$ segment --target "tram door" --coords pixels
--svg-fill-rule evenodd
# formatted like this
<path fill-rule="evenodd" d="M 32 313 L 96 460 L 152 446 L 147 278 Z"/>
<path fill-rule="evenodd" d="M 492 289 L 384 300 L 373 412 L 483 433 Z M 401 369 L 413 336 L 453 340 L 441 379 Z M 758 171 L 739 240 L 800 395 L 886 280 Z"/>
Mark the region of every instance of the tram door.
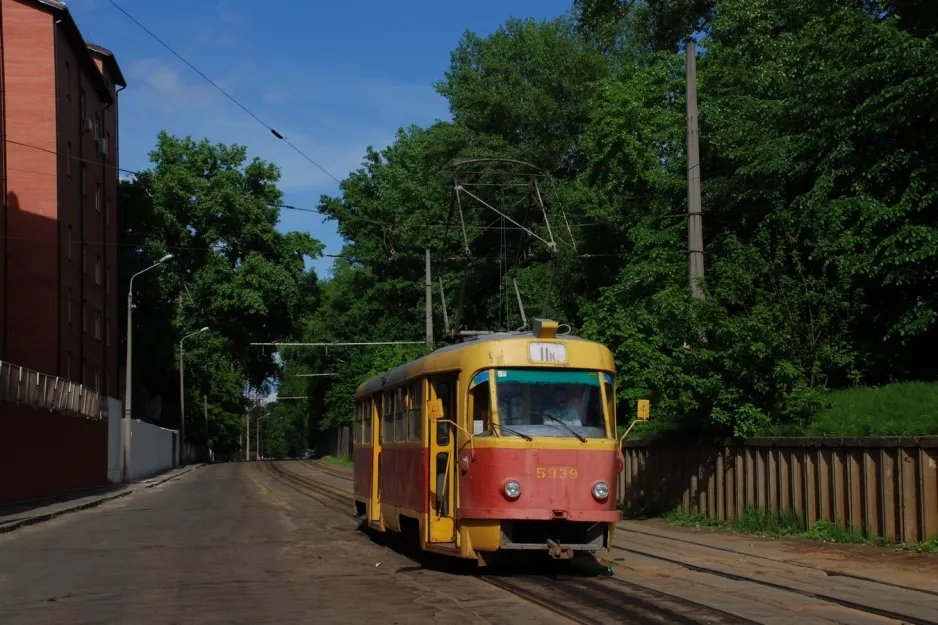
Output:
<path fill-rule="evenodd" d="M 371 429 L 372 452 L 371 503 L 368 521 L 373 522 L 379 522 L 381 517 L 380 502 L 380 471 L 381 449 L 383 441 L 383 436 L 381 414 L 381 394 L 377 394 L 367 400 L 366 410 L 370 416 L 368 422 Z"/>
<path fill-rule="evenodd" d="M 429 518 L 427 543 L 450 543 L 455 541 L 454 504 L 454 477 L 457 460 L 455 452 L 456 431 L 452 424 L 446 421 L 456 421 L 456 375 L 430 377 L 429 382 L 429 399 L 428 403 L 429 425 Z"/>

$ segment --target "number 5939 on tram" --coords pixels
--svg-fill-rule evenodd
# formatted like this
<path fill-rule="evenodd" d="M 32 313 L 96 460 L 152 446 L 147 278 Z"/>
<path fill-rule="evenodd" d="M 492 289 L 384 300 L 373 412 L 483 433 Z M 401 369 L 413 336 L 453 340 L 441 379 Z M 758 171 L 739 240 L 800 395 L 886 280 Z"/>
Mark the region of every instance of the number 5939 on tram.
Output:
<path fill-rule="evenodd" d="M 356 515 L 376 531 L 398 532 L 418 539 L 421 549 L 485 563 L 523 551 L 543 551 L 558 559 L 609 548 L 620 513 L 616 507 L 616 479 L 623 463 L 615 433 L 615 366 L 611 352 L 602 344 L 557 333 L 557 322 L 536 319 L 532 332 L 491 334 L 440 349 L 363 383 L 356 392 L 354 420 L 354 494 Z"/>

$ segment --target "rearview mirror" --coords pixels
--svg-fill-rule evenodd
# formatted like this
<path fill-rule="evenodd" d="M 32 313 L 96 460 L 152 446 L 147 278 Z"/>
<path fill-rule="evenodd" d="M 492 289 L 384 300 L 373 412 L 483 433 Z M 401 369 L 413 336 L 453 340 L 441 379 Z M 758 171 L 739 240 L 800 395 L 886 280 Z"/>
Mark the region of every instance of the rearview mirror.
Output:
<path fill-rule="evenodd" d="M 639 421 L 646 422 L 649 420 L 650 412 L 650 401 L 646 399 L 639 399 L 637 403 L 637 418 Z"/>
<path fill-rule="evenodd" d="M 428 407 L 429 415 L 431 419 L 436 420 L 440 419 L 444 417 L 443 404 L 441 399 L 433 399 L 428 401 Z"/>

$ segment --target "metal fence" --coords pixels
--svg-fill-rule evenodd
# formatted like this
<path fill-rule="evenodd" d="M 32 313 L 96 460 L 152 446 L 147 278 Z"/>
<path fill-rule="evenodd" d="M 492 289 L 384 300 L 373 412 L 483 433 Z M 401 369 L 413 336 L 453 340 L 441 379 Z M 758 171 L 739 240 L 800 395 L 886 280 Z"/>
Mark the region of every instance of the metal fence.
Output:
<path fill-rule="evenodd" d="M 82 416 L 93 419 L 101 419 L 101 412 L 99 394 L 85 386 L 57 377 L 44 374 L 5 362 L 0 362 L 0 400 L 41 409 Z"/>
<path fill-rule="evenodd" d="M 938 436 L 833 439 L 823 438 L 760 438 L 706 445 L 679 445 L 641 441 L 626 441 L 623 446 L 625 465 L 619 481 L 619 499 L 630 509 L 662 512 L 679 508 L 715 519 L 731 521 L 749 508 L 798 514 L 806 528 L 819 521 L 829 521 L 860 532 L 902 542 L 915 542 L 938 537 Z"/>

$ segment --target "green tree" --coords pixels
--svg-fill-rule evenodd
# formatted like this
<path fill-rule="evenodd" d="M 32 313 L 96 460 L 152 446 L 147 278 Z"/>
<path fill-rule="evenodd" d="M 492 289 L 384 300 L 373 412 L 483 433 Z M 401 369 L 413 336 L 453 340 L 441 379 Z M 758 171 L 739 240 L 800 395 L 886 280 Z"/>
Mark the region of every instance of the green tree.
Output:
<path fill-rule="evenodd" d="M 248 161 L 246 148 L 173 137 L 162 132 L 150 157 L 154 167 L 121 186 L 120 240 L 122 253 L 119 279 L 125 292 L 129 277 L 166 252 L 175 254 L 164 270 L 135 281 L 134 348 L 134 384 L 162 397 L 163 413 L 172 425 L 178 424 L 178 380 L 170 373 L 178 371 L 178 341 L 183 335 L 206 325 L 210 330 L 186 341 L 186 360 L 188 440 L 204 441 L 205 431 L 200 398 L 207 393 L 211 408 L 209 433 L 219 441 L 217 451 L 234 449 L 243 424 L 244 388 L 264 389 L 278 369 L 270 353 L 250 347 L 249 342 L 264 342 L 289 337 L 299 330 L 300 315 L 314 307 L 319 289 L 314 272 L 306 270 L 306 260 L 321 253 L 322 245 L 306 234 L 294 232 L 283 234 L 276 230 L 281 199 L 278 168 L 257 158 Z"/>

